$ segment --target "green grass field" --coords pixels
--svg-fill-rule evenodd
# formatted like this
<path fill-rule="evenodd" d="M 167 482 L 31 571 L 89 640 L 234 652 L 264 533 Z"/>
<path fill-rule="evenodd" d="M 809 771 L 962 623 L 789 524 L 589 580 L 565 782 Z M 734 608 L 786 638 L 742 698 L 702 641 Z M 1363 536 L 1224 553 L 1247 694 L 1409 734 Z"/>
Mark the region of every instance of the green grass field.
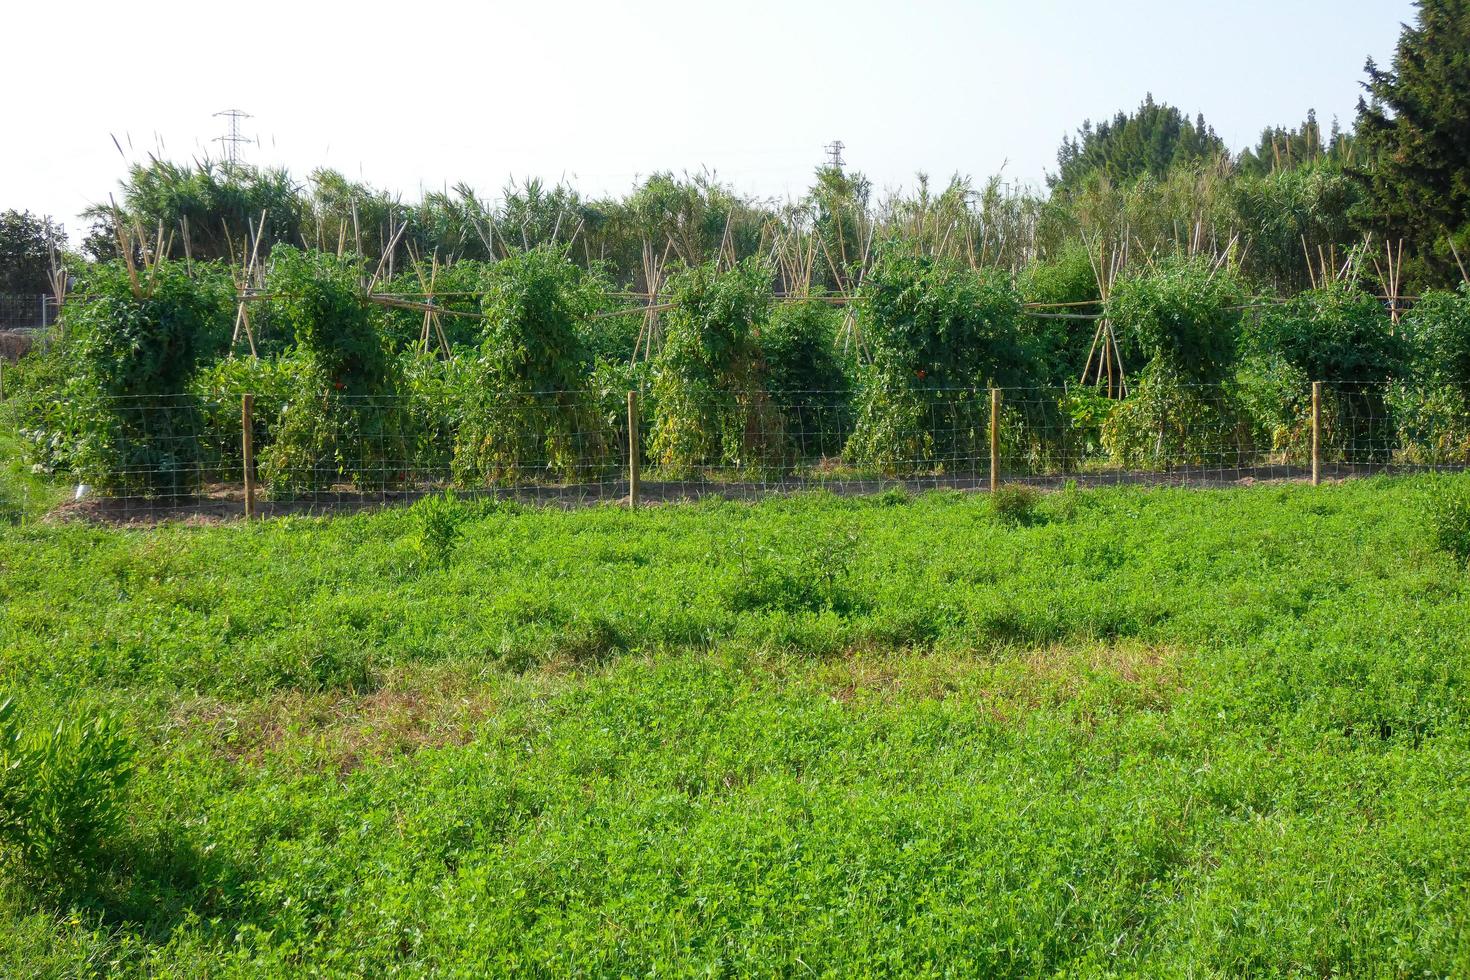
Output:
<path fill-rule="evenodd" d="M 1425 480 L 1370 479 L 1337 486 L 1270 486 L 1222 491 L 1120 489 L 1048 494 L 1028 522 L 996 520 L 986 495 L 830 497 L 566 512 L 438 501 L 355 517 L 133 530 L 32 523 L 0 530 L 0 676 L 27 724 L 43 728 L 81 710 L 117 712 L 138 754 L 123 823 L 88 881 L 44 889 L 11 868 L 0 891 L 0 975 L 36 975 L 752 975 L 1463 975 L 1470 971 L 1470 587 L 1464 569 L 1434 548 L 1419 511 Z"/>

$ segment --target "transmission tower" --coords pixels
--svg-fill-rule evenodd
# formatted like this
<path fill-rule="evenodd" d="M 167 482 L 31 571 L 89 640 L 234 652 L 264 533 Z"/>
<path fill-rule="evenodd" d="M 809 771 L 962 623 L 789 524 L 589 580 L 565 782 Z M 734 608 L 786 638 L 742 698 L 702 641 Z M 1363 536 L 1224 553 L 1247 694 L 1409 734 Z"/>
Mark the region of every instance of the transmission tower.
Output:
<path fill-rule="evenodd" d="M 238 149 L 240 144 L 252 142 L 248 137 L 240 136 L 240 120 L 252 118 L 250 114 L 238 109 L 228 109 L 215 113 L 215 117 L 223 117 L 227 120 L 228 130 L 226 134 L 215 138 L 214 142 L 219 142 L 224 146 L 226 169 L 233 170 L 237 164 L 239 155 Z"/>
<path fill-rule="evenodd" d="M 836 140 L 824 147 L 828 157 L 828 166 L 841 170 L 845 164 L 842 153 L 845 148 L 845 144 L 840 140 Z"/>

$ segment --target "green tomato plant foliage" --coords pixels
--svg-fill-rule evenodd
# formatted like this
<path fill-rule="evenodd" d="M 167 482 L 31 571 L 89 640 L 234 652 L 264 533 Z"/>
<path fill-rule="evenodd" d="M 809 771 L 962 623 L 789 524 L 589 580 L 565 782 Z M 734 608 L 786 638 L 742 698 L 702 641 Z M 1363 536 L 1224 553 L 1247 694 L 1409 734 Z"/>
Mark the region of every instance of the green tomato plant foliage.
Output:
<path fill-rule="evenodd" d="M 1310 381 L 1319 381 L 1341 391 L 1381 384 L 1404 374 L 1408 352 L 1402 332 L 1396 332 L 1391 320 L 1377 299 L 1349 285 L 1336 283 L 1303 292 L 1283 304 L 1262 310 L 1257 321 L 1244 332 L 1250 354 L 1260 359 L 1278 358 L 1299 370 Z"/>
<path fill-rule="evenodd" d="M 454 466 L 457 479 L 464 484 L 509 484 L 540 471 L 571 482 L 605 464 L 612 437 L 597 400 L 586 391 L 594 360 L 579 326 L 603 305 L 604 283 L 571 262 L 561 249 L 547 245 L 512 255 L 490 267 L 484 278 L 483 330 L 479 351 L 468 372 L 470 382 L 463 390 L 464 414 L 455 445 Z"/>
<path fill-rule="evenodd" d="M 738 466 L 756 469 L 776 465 L 789 455 L 784 422 L 768 391 L 768 368 L 761 345 L 761 334 L 772 310 L 772 270 L 763 263 L 750 258 L 726 271 L 711 263 L 683 270 L 671 278 L 672 308 L 664 317 L 665 341 L 655 360 L 653 457 L 672 473 L 685 473 L 701 466 Z"/>
<path fill-rule="evenodd" d="M 1170 259 L 1145 272 L 1119 280 L 1108 299 L 1106 311 L 1124 345 L 1125 358 L 1131 353 L 1145 362 L 1144 371 L 1186 384 L 1215 384 L 1233 374 L 1236 357 L 1235 344 L 1244 292 L 1228 268 L 1213 268 L 1209 261 Z"/>
<path fill-rule="evenodd" d="M 961 263 L 917 254 L 901 242 L 885 243 L 858 296 L 863 349 L 870 362 L 859 372 L 853 433 L 843 453 L 855 464 L 895 474 L 921 469 L 943 468 L 945 460 L 974 455 L 988 439 L 988 386 L 1019 387 L 1035 382 L 1035 356 L 1020 325 L 1021 301 L 1009 277 L 994 270 L 977 270 Z"/>
<path fill-rule="evenodd" d="M 363 262 L 354 256 L 342 260 L 330 254 L 279 245 L 272 250 L 267 283 L 274 318 L 295 338 L 294 356 L 303 360 L 304 384 L 282 408 L 274 439 L 260 454 L 261 474 L 270 493 L 283 497 L 329 489 L 344 481 L 359 490 L 375 490 L 401 484 L 407 479 L 408 437 L 401 371 L 365 295 Z"/>
<path fill-rule="evenodd" d="M 429 260 L 421 262 L 417 271 L 411 269 L 399 272 L 395 277 L 377 287 L 379 291 L 419 301 L 428 301 L 442 311 L 437 316 L 438 326 L 452 350 L 473 348 L 479 340 L 480 324 L 474 316 L 456 314 L 479 314 L 481 304 L 480 289 L 489 263 L 463 258 L 451 263 L 440 263 L 436 271 Z M 393 351 L 402 352 L 416 347 L 422 350 L 423 310 L 386 306 L 375 310 Z M 429 350 L 440 350 L 438 331 L 431 326 Z M 432 296 L 426 294 L 432 277 Z"/>
<path fill-rule="evenodd" d="M 1402 324 L 1411 362 L 1407 383 L 1392 386 L 1387 397 L 1397 431 L 1396 441 L 1405 462 L 1424 465 L 1470 462 L 1470 283 L 1463 283 L 1457 292 L 1435 291 L 1424 294 L 1403 317 Z"/>
<path fill-rule="evenodd" d="M 1042 312 L 1086 315 L 1100 313 L 1102 308 L 1096 274 L 1087 250 L 1079 243 L 1067 248 L 1050 260 L 1032 262 L 1017 276 L 1017 287 L 1026 303 L 1055 304 Z M 1089 343 L 1096 327 L 1095 322 L 1087 319 L 1032 318 L 1027 326 L 1042 370 L 1037 381 L 1053 388 L 1077 382 L 1085 366 Z"/>
<path fill-rule="evenodd" d="M 768 370 L 767 388 L 785 418 L 788 432 L 799 456 L 807 458 L 840 454 L 843 437 L 850 427 L 850 391 L 849 368 L 838 350 L 837 331 L 843 315 L 841 310 L 819 300 L 777 304 L 760 334 L 760 344 Z"/>
<path fill-rule="evenodd" d="M 1175 464 L 1202 465 L 1232 457 L 1250 447 L 1250 427 L 1244 423 L 1237 396 L 1231 384 L 1237 365 L 1236 341 L 1244 292 L 1230 268 L 1200 259 L 1176 258 L 1116 282 L 1105 309 L 1127 352 L 1145 361 L 1128 398 L 1118 404 L 1103 424 L 1100 441 L 1118 463 L 1130 467 L 1154 467 Z"/>
<path fill-rule="evenodd" d="M 1239 398 L 1233 387 L 1201 387 L 1181 384 L 1165 372 L 1147 371 L 1140 376 L 1129 396 L 1117 404 L 1102 425 L 1100 442 L 1118 464 L 1130 468 L 1166 469 L 1178 465 L 1195 466 L 1228 465 L 1252 449 L 1251 430 L 1239 408 Z"/>
<path fill-rule="evenodd" d="M 1470 385 L 1470 282 L 1462 283 L 1457 292 L 1435 291 L 1425 293 L 1402 318 L 1414 376 L 1418 380 L 1439 384 Z"/>
<path fill-rule="evenodd" d="M 139 271 L 137 286 L 121 263 L 101 263 L 88 268 L 78 283 L 76 298 L 66 306 L 63 341 L 47 357 L 66 369 L 40 373 L 48 381 L 30 393 L 24 429 L 44 467 L 70 471 L 81 481 L 112 493 L 173 496 L 193 494 L 198 489 L 207 462 L 200 443 L 201 415 L 199 400 L 189 389 L 200 363 L 218 351 L 228 337 L 233 291 L 225 271 L 211 265 L 196 265 L 191 275 L 183 263 L 162 261 L 148 271 Z"/>
<path fill-rule="evenodd" d="M 1300 293 L 1283 304 L 1262 310 L 1258 319 L 1243 332 L 1249 359 L 1272 374 L 1295 376 L 1302 387 L 1296 398 L 1296 419 L 1292 425 L 1304 443 L 1310 422 L 1310 383 L 1323 382 L 1322 447 L 1331 457 L 1351 462 L 1379 464 L 1388 461 L 1395 432 L 1389 398 L 1391 383 L 1409 372 L 1410 354 L 1403 330 L 1396 327 L 1378 299 L 1346 283 L 1333 283 Z"/>

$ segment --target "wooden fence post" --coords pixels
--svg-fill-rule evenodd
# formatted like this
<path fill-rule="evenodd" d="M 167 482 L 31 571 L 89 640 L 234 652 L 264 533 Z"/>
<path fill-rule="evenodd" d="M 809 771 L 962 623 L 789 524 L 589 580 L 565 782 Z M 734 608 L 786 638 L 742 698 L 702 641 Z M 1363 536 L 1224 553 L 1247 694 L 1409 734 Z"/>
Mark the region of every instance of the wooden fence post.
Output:
<path fill-rule="evenodd" d="M 1321 452 L 1321 391 L 1322 383 L 1315 380 L 1312 384 L 1311 458 L 1311 485 L 1316 486 L 1320 484 Z"/>
<path fill-rule="evenodd" d="M 991 399 L 990 422 L 990 463 L 989 486 L 993 493 L 999 488 L 1000 439 L 999 416 L 1001 397 L 1000 389 L 991 387 L 990 392 Z"/>
<path fill-rule="evenodd" d="M 629 461 L 628 466 L 629 488 L 628 505 L 630 510 L 637 508 L 639 495 L 641 443 L 639 428 L 639 420 L 637 392 L 631 389 L 627 394 L 628 440 Z"/>
<path fill-rule="evenodd" d="M 255 494 L 255 478 L 253 432 L 253 394 L 247 393 L 242 395 L 242 457 L 245 519 L 250 520 L 256 516 Z"/>

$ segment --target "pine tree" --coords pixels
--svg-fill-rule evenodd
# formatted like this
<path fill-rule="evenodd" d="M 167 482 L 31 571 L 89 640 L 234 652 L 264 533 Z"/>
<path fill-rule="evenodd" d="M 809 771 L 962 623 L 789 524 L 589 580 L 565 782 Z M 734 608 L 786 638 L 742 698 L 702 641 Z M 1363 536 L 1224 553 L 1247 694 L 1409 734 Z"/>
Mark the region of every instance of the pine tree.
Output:
<path fill-rule="evenodd" d="M 1162 179 L 1176 165 L 1207 161 L 1228 152 L 1223 142 L 1200 114 L 1192 121 L 1173 105 L 1156 102 L 1150 93 L 1134 114 L 1118 112 L 1112 120 L 1094 124 L 1089 120 L 1078 130 L 1076 138 L 1065 138 L 1058 154 L 1059 173 L 1047 176 L 1052 188 L 1073 189 L 1091 174 L 1099 171 L 1115 182 L 1128 182 L 1147 174 Z"/>
<path fill-rule="evenodd" d="M 1380 70 L 1370 58 L 1366 66 L 1368 98 L 1359 100 L 1357 131 L 1366 166 L 1359 174 L 1368 192 L 1359 219 L 1370 229 L 1394 241 L 1401 239 L 1413 261 L 1411 277 L 1427 285 L 1460 279 L 1451 244 L 1452 239 L 1462 258 L 1470 262 L 1470 0 L 1418 0 L 1418 15 L 1414 26 L 1404 25 L 1390 70 Z"/>

